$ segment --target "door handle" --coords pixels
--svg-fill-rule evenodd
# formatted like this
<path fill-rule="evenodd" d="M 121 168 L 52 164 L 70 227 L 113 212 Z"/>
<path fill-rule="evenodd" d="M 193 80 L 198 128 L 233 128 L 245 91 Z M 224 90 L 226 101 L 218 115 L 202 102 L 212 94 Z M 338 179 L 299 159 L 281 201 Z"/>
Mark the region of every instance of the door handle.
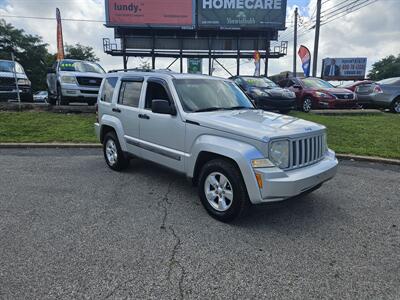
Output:
<path fill-rule="evenodd" d="M 114 112 L 121 113 L 121 110 L 117 108 L 113 108 L 112 111 Z"/>
<path fill-rule="evenodd" d="M 146 114 L 139 114 L 139 116 L 138 114 L 139 118 L 148 120 L 151 118 Z"/>

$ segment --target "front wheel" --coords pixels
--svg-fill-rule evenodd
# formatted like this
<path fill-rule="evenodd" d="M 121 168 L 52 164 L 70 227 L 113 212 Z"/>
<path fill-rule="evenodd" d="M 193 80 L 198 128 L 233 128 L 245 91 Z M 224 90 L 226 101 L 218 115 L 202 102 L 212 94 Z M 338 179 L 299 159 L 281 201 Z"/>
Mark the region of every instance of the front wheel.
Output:
<path fill-rule="evenodd" d="M 250 204 L 246 188 L 241 174 L 237 167 L 231 162 L 221 159 L 216 159 L 206 163 L 202 169 L 199 180 L 198 191 L 201 202 L 209 214 L 214 218 L 223 222 L 229 222 L 241 215 L 246 211 Z"/>
<path fill-rule="evenodd" d="M 394 99 L 392 103 L 390 108 L 393 113 L 400 113 L 400 97 L 399 97 L 395 99 Z"/>
<path fill-rule="evenodd" d="M 57 99 L 58 105 L 69 105 L 68 99 L 67 101 L 65 98 L 66 97 L 63 97 L 62 93 L 61 86 L 58 85 L 57 90 Z"/>
<path fill-rule="evenodd" d="M 309 98 L 305 98 L 303 101 L 302 107 L 301 107 L 303 112 L 307 112 L 307 113 L 311 111 L 312 105 L 312 100 Z"/>
<path fill-rule="evenodd" d="M 112 169 L 116 171 L 120 171 L 126 168 L 129 164 L 129 160 L 125 156 L 121 148 L 117 137 L 114 132 L 110 132 L 105 135 L 103 142 L 103 149 L 104 157 L 108 166 Z"/>

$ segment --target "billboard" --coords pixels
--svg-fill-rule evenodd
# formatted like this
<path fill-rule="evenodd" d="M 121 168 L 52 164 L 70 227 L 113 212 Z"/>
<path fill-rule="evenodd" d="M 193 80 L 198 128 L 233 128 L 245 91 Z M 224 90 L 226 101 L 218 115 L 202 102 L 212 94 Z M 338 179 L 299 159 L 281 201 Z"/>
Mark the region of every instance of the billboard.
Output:
<path fill-rule="evenodd" d="M 110 0 L 105 0 L 106 10 L 106 24 L 111 27 L 116 26 L 127 26 L 148 28 L 149 27 L 194 27 L 194 0 Z"/>
<path fill-rule="evenodd" d="M 326 80 L 358 80 L 365 79 L 366 67 L 367 62 L 367 58 L 358 57 L 356 58 L 327 58 L 323 59 L 322 72 L 321 77 Z"/>
<path fill-rule="evenodd" d="M 202 74 L 202 59 L 200 58 L 189 58 L 188 61 L 188 73 L 197 74 Z"/>
<path fill-rule="evenodd" d="M 276 29 L 284 29 L 285 27 L 286 10 L 287 0 L 197 0 L 198 28 L 240 29 L 271 28 Z"/>

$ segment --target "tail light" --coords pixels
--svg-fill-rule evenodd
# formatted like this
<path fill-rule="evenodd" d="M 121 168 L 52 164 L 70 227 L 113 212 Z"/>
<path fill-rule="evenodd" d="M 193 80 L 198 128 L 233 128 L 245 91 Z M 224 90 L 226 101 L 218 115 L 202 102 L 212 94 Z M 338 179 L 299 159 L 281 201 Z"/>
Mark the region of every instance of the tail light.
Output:
<path fill-rule="evenodd" d="M 373 90 L 374 93 L 383 93 L 383 92 L 380 86 L 378 85 L 376 85 Z"/>
<path fill-rule="evenodd" d="M 98 105 L 96 102 L 95 106 L 96 120 L 97 124 L 99 122 L 98 113 Z"/>

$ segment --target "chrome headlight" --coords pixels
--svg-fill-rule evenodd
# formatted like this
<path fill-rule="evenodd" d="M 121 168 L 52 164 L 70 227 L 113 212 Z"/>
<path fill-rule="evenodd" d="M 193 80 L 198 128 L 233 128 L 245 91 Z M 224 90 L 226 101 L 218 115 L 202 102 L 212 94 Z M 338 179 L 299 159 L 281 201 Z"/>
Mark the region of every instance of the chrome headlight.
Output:
<path fill-rule="evenodd" d="M 272 142 L 270 148 L 269 152 L 270 156 L 270 160 L 278 167 L 284 169 L 289 167 L 289 141 L 287 140 L 279 140 L 281 141 L 276 141 Z"/>
<path fill-rule="evenodd" d="M 31 85 L 31 82 L 27 79 L 18 79 L 17 83 L 19 84 L 17 85 Z"/>
<path fill-rule="evenodd" d="M 73 76 L 63 76 L 61 77 L 61 81 L 62 83 L 71 84 L 76 84 L 77 82 L 76 83 L 76 78 Z"/>

